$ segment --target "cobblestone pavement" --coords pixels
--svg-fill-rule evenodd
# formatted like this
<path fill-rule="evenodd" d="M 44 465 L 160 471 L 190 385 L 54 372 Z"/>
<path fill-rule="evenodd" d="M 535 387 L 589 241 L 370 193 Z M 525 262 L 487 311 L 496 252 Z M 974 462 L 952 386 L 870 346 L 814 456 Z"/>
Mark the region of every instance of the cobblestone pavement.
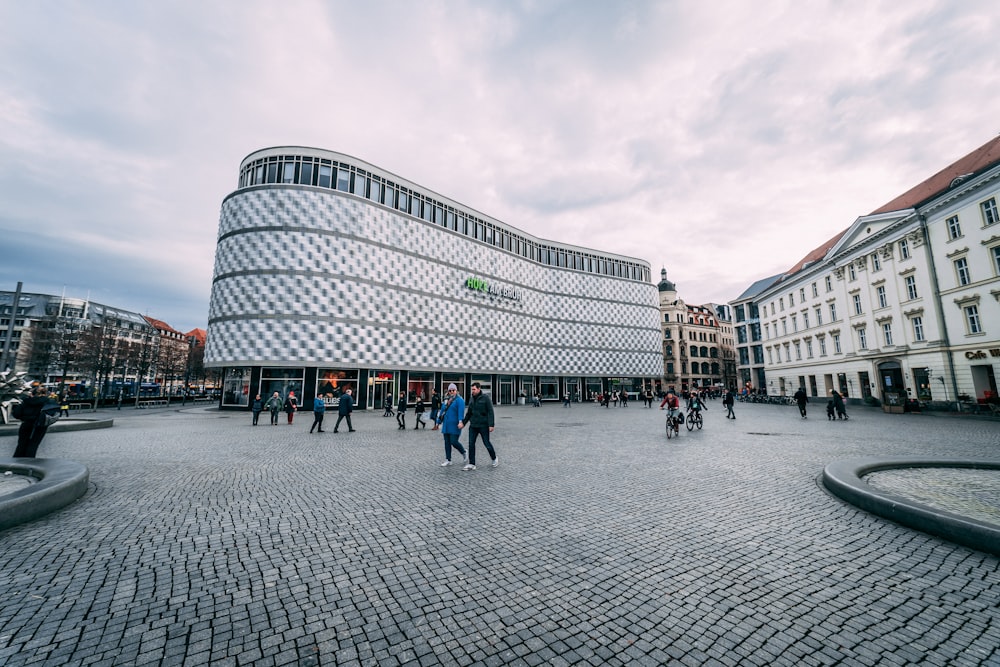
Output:
<path fill-rule="evenodd" d="M 580 405 L 498 409 L 497 469 L 481 451 L 476 472 L 440 467 L 444 452 L 438 431 L 397 431 L 395 421 L 376 412 L 356 416 L 357 433 L 308 433 L 312 415 L 303 412 L 293 425 L 251 427 L 249 416 L 203 408 L 116 414 L 113 429 L 50 434 L 40 453 L 79 461 L 90 467 L 91 490 L 76 503 L 43 519 L 0 533 L 0 664 L 10 665 L 805 665 L 999 665 L 1000 657 L 1000 559 L 875 518 L 830 496 L 817 484 L 824 465 L 833 460 L 881 455 L 1000 459 L 1000 427 L 994 422 L 852 410 L 851 421 L 828 423 L 821 411 L 802 421 L 794 407 L 737 404 L 735 422 L 714 402 L 702 430 L 665 440 L 664 413 L 634 404 L 626 409 Z"/>

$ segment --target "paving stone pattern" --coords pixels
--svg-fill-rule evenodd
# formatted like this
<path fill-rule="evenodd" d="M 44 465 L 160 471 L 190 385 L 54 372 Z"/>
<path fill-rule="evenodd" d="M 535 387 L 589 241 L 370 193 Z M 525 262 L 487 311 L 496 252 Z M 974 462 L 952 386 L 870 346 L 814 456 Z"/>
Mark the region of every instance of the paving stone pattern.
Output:
<path fill-rule="evenodd" d="M 865 476 L 864 481 L 874 488 L 915 500 L 937 509 L 958 513 L 966 517 L 1000 526 L 1000 471 L 990 470 L 928 468 L 911 468 L 876 472 Z M 1000 451 L 993 456 L 1000 459 Z"/>
<path fill-rule="evenodd" d="M 501 462 L 494 470 L 481 450 L 477 472 L 444 467 L 440 433 L 401 431 L 379 411 L 355 416 L 356 433 L 309 432 L 310 415 L 302 413 L 293 425 L 251 427 L 249 415 L 205 409 L 116 412 L 114 429 L 49 435 L 40 453 L 79 461 L 90 467 L 91 489 L 79 502 L 38 521 L 0 532 L 0 665 L 35 665 L 1000 665 L 1000 559 L 868 515 L 824 492 L 817 479 L 830 460 L 871 456 L 997 457 L 1000 428 L 993 422 L 853 409 L 850 422 L 828 422 L 821 413 L 802 421 L 794 407 L 737 404 L 735 422 L 714 402 L 702 430 L 666 441 L 661 410 L 586 405 L 500 408 L 494 440 Z"/>

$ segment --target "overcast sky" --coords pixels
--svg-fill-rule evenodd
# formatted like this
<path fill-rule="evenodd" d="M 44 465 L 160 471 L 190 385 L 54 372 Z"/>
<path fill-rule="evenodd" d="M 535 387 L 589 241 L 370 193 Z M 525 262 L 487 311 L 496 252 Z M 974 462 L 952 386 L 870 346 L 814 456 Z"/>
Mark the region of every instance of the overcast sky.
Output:
<path fill-rule="evenodd" d="M 143 312 L 184 331 L 206 325 L 220 204 L 236 185 L 239 162 L 253 150 L 278 145 L 306 145 L 350 154 L 542 238 L 638 257 L 651 263 L 655 281 L 664 266 L 687 303 L 728 302 L 759 278 L 783 272 L 822 241 L 1000 133 L 1000 5 L 994 0 L 664 2 L 506 1 L 108 1 L 0 0 L 0 289 L 61 293 Z"/>

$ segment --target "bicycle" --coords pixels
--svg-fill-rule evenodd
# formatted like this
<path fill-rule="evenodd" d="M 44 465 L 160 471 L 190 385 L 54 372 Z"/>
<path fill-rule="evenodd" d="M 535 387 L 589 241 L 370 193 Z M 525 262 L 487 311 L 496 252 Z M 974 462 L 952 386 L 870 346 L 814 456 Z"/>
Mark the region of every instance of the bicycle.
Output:
<path fill-rule="evenodd" d="M 696 427 L 700 430 L 703 425 L 703 418 L 700 410 L 689 410 L 685 420 L 688 430 L 691 431 Z"/>
<path fill-rule="evenodd" d="M 674 417 L 669 412 L 666 419 L 666 434 L 668 440 L 675 436 L 675 435 L 679 437 L 679 426 L 680 422 L 678 417 Z"/>

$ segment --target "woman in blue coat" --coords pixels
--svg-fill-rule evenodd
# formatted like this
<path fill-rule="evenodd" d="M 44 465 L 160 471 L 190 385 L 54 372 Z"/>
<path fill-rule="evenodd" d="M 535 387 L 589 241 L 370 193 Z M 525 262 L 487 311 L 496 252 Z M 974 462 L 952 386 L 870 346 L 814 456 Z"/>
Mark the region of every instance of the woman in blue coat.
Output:
<path fill-rule="evenodd" d="M 463 456 L 463 462 L 466 462 L 466 453 L 459 441 L 461 430 L 458 425 L 464 416 L 465 410 L 465 401 L 457 392 L 456 384 L 449 384 L 443 404 L 438 415 L 438 422 L 441 426 L 441 430 L 443 435 L 446 459 L 441 465 L 446 466 L 452 465 L 452 448 L 456 449 Z"/>

